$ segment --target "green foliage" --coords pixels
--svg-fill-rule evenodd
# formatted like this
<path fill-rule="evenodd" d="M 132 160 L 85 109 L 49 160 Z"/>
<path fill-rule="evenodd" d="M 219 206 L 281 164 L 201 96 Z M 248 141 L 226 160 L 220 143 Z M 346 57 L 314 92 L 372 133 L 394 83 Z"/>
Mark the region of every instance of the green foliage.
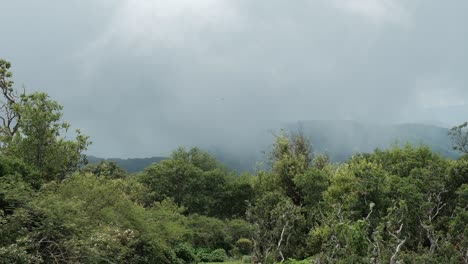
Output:
<path fill-rule="evenodd" d="M 242 238 L 248 238 L 253 230 L 253 226 L 248 222 L 242 219 L 234 219 L 226 221 L 226 226 L 228 235 L 230 239 L 230 241 L 235 242 Z"/>
<path fill-rule="evenodd" d="M 300 213 L 300 208 L 294 204 L 288 197 L 284 197 L 278 193 L 267 193 L 256 202 L 256 205 L 250 208 L 247 214 L 248 221 L 252 223 L 254 227 L 251 237 L 254 243 L 253 253 L 255 261 L 263 262 L 267 262 L 271 260 L 277 260 L 284 259 L 284 254 L 289 254 L 296 249 L 291 244 L 291 239 L 300 239 L 300 235 L 299 231 L 304 223 L 304 218 Z"/>
<path fill-rule="evenodd" d="M 228 258 L 228 257 L 225 250 L 223 249 L 216 249 L 212 251 L 208 249 L 204 248 L 200 248 L 197 252 L 197 256 L 203 264 L 204 263 L 209 263 L 214 262 L 212 263 L 225 262 Z"/>
<path fill-rule="evenodd" d="M 189 245 L 183 244 L 179 244 L 181 245 L 177 245 L 174 249 L 174 252 L 176 255 L 178 259 L 182 260 L 184 264 L 197 263 L 197 257 L 195 254 L 195 250 Z"/>
<path fill-rule="evenodd" d="M 222 165 L 213 156 L 208 153 L 197 148 L 192 148 L 188 151 L 183 148 L 179 148 L 171 154 L 171 160 L 178 160 L 186 162 L 184 163 L 190 164 L 199 169 L 203 171 L 212 171 L 218 169 L 224 169 Z"/>
<path fill-rule="evenodd" d="M 364 156 L 371 161 L 379 163 L 383 168 L 385 170 L 391 174 L 401 177 L 406 177 L 410 176 L 412 170 L 416 169 L 443 169 L 446 162 L 442 157 L 434 152 L 429 148 L 424 146 L 416 148 L 410 145 L 406 145 L 403 149 L 398 147 L 385 151 L 377 150 L 371 155 Z M 440 164 L 442 167 L 438 168 Z"/>
<path fill-rule="evenodd" d="M 225 250 L 223 249 L 217 249 L 213 251 L 212 251 L 210 255 L 211 255 L 210 260 L 212 262 L 223 262 L 227 260 L 228 258 L 228 257 Z"/>
<path fill-rule="evenodd" d="M 245 212 L 247 206 L 247 202 L 253 195 L 253 190 L 250 184 L 241 178 L 237 178 L 220 165 L 211 155 L 195 148 L 188 151 L 181 149 L 177 150 L 172 154 L 172 158 L 153 165 L 146 169 L 140 178 L 142 183 L 144 183 L 151 191 L 149 199 L 155 201 L 160 201 L 167 198 L 171 198 L 178 204 L 186 208 L 188 213 L 196 213 L 210 216 L 223 217 L 227 217 L 242 216 Z"/>
<path fill-rule="evenodd" d="M 80 170 L 84 173 L 91 173 L 98 177 L 106 177 L 114 179 L 123 178 L 127 177 L 127 172 L 122 168 L 114 161 L 101 161 L 100 163 L 96 164 L 92 164 L 88 165 Z"/>
<path fill-rule="evenodd" d="M 88 144 L 88 137 L 81 134 L 79 130 L 75 131 L 77 135 L 74 141 L 66 139 L 62 134 L 68 130 L 70 125 L 61 121 L 62 113 L 61 114 L 62 107 L 57 102 L 50 100 L 46 94 L 40 93 L 21 96 L 21 103 L 15 104 L 15 109 L 21 117 L 18 121 L 19 129 L 13 138 L 6 151 L 11 153 L 15 156 L 19 157 L 39 170 L 45 180 L 63 179 L 65 175 L 75 170 L 81 165 L 83 156 L 81 154 L 86 148 Z"/>
<path fill-rule="evenodd" d="M 250 255 L 252 251 L 253 247 L 253 243 L 250 239 L 244 238 L 239 238 L 241 239 L 237 240 L 235 245 L 239 252 L 240 253 L 244 255 Z"/>
<path fill-rule="evenodd" d="M 195 214 L 188 217 L 188 226 L 191 231 L 189 237 L 192 245 L 196 248 L 206 248 L 212 250 L 219 248 L 223 248 L 227 250 L 230 250 L 232 246 L 227 230 L 226 225 L 222 220 L 210 217 L 203 216 Z"/>
<path fill-rule="evenodd" d="M 310 231 L 308 242 L 310 255 L 314 255 L 317 261 L 334 259 L 334 261 L 368 262 L 372 260 L 382 263 L 400 260 L 425 263 L 422 259 L 435 259 L 440 258 L 440 262 L 446 262 L 450 259 L 456 259 L 463 255 L 457 249 L 460 242 L 446 242 L 453 238 L 446 235 L 447 219 L 454 218 L 454 197 L 460 197 L 454 191 L 467 177 L 459 175 L 464 172 L 463 161 L 449 162 L 424 147 L 418 148 L 407 146 L 403 149 L 397 148 L 385 151 L 377 151 L 373 154 L 356 156 L 346 164 L 340 166 L 331 178 L 330 186 L 324 193 L 324 203 L 330 207 L 322 211 L 322 221 Z M 465 209 L 458 208 L 462 214 Z M 458 226 L 457 230 L 464 229 Z"/>
<path fill-rule="evenodd" d="M 13 157 L 20 159 L 38 171 L 42 178 L 35 180 L 37 182 L 63 179 L 66 175 L 74 171 L 82 164 L 83 160 L 82 152 L 86 149 L 89 143 L 87 137 L 83 135 L 77 129 L 75 141 L 66 139 L 67 130 L 71 126 L 62 120 L 62 109 L 64 108 L 55 101 L 51 100 L 47 94 L 43 93 L 36 93 L 28 94 L 24 93 L 19 96 L 13 88 L 13 83 L 10 79 L 12 75 L 9 71 L 10 63 L 0 59 L 0 88 L 2 92 L 2 103 L 0 107 L 0 129 L 1 153 Z"/>
<path fill-rule="evenodd" d="M 17 174 L 12 175 L 6 175 L 0 178 L 0 210 L 7 213 L 11 213 L 16 208 L 21 206 L 32 198 L 34 192 L 31 186 L 21 178 L 21 176 Z"/>
<path fill-rule="evenodd" d="M 32 169 L 19 159 L 12 157 L 4 156 L 0 156 L 0 210 L 7 214 L 10 214 L 14 212 L 15 208 L 19 207 L 27 203 L 33 196 L 37 189 L 40 185 L 38 173 Z"/>
<path fill-rule="evenodd" d="M 196 251 L 196 255 L 199 260 L 203 263 L 211 262 L 211 251 L 209 249 L 203 248 L 198 248 Z"/>
<path fill-rule="evenodd" d="M 97 178 L 91 175 L 74 175 L 59 185 L 54 183 L 44 186 L 38 197 L 29 203 L 26 210 L 17 210 L 14 214 L 7 217 L 4 226 L 5 230 L 22 230 L 9 239 L 10 243 L 17 241 L 27 241 L 27 245 L 32 246 L 25 251 L 31 254 L 39 250 L 41 259 L 47 262 L 56 259 L 63 261 L 98 262 L 105 261 L 118 262 L 147 263 L 159 259 L 158 263 L 173 263 L 176 259 L 175 255 L 169 248 L 168 242 L 183 236 L 184 229 L 178 225 L 181 216 L 168 206 L 159 206 L 152 209 L 146 209 L 132 202 L 120 189 L 118 182 Z M 25 246 L 20 243 L 17 247 Z M 9 247 L 17 245 L 11 243 Z"/>
<path fill-rule="evenodd" d="M 0 247 L 0 259 L 1 263 L 17 263 L 21 264 L 38 263 L 43 263 L 43 262 L 42 258 L 38 255 L 29 254 L 26 248 L 24 247 L 18 246 L 17 244 L 13 244 L 7 247 Z"/>
<path fill-rule="evenodd" d="M 294 180 L 295 185 L 299 188 L 304 195 L 304 206 L 314 206 L 322 201 L 322 196 L 324 191 L 327 190 L 329 184 L 330 172 L 326 170 L 322 169 L 322 170 L 316 168 L 312 168 L 308 170 L 303 174 L 300 174 L 295 177 Z"/>
<path fill-rule="evenodd" d="M 16 132 L 18 128 L 18 114 L 14 109 L 18 100 L 19 100 L 17 93 L 13 90 L 13 81 L 11 80 L 12 74 L 10 70 L 11 66 L 11 63 L 0 58 L 0 89 L 3 96 L 2 105 L 0 109 L 1 113 L 0 118 L 1 122 L 0 131 L 0 139 L 1 143 L 0 145 L 3 149 L 7 146 L 12 137 Z"/>
<path fill-rule="evenodd" d="M 273 163 L 272 168 L 273 175 L 278 179 L 279 186 L 286 196 L 287 194 L 297 206 L 303 203 L 303 195 L 294 182 L 294 178 L 298 175 L 303 174 L 309 167 L 312 159 L 310 142 L 301 134 L 292 134 L 289 136 L 285 134 L 279 136 L 278 135 L 271 154 L 271 159 Z"/>

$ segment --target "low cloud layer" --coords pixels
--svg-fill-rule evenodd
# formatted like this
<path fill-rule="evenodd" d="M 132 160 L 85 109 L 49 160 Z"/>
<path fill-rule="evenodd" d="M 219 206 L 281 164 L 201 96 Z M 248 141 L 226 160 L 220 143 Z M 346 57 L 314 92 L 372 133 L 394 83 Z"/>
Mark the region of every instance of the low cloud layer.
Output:
<path fill-rule="evenodd" d="M 451 123 L 459 120 L 450 116 L 435 116 L 436 120 L 429 120 L 426 113 L 435 109 L 468 104 L 468 33 L 466 12 L 468 5 L 467 1 L 383 0 L 300 0 L 296 1 L 204 0 L 104 0 L 60 1 L 56 0 L 41 4 L 28 1 L 4 1 L 0 23 L 7 26 L 0 47 L 0 56 L 13 61 L 16 85 L 25 85 L 29 90 L 45 90 L 65 106 L 66 117 L 74 126 L 82 128 L 95 142 L 90 150 L 93 155 L 123 157 L 165 155 L 179 145 L 198 145 L 205 146 L 226 145 L 234 149 L 253 142 L 284 122 L 313 119 L 348 119 L 377 122 L 429 121 Z"/>

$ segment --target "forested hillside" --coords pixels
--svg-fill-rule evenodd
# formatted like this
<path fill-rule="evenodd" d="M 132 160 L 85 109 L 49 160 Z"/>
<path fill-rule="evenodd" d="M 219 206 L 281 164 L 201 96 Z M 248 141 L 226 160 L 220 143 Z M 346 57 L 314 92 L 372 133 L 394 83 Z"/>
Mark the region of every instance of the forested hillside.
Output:
<path fill-rule="evenodd" d="M 14 89 L 9 61 L 0 60 L 1 115 L 0 144 L 0 263 L 173 263 L 177 264 L 232 261 L 249 263 L 468 263 L 468 123 L 463 124 L 448 131 L 454 150 L 464 155 L 457 159 L 448 159 L 427 146 L 403 145 L 354 155 L 340 163 L 332 162 L 328 156 L 312 150 L 308 137 L 299 132 L 285 132 L 276 136 L 268 153 L 265 169 L 239 174 L 229 169 L 210 154 L 197 148 L 178 148 L 166 159 L 150 165 L 139 173 L 129 174 L 112 160 L 87 165 L 84 153 L 89 144 L 89 138 L 78 131 L 70 134 L 70 125 L 62 120 L 62 106 L 44 93 L 22 93 Z M 407 138 L 412 136 L 412 128 L 407 130 Z"/>

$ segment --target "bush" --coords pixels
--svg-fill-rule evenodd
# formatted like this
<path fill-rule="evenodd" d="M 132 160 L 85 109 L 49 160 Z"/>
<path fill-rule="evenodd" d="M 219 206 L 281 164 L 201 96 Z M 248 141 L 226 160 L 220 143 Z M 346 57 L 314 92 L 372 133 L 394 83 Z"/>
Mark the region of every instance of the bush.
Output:
<path fill-rule="evenodd" d="M 211 262 L 223 262 L 227 260 L 228 258 L 228 257 L 225 250 L 223 249 L 217 249 L 212 252 L 211 253 Z"/>
<path fill-rule="evenodd" d="M 223 249 L 217 249 L 213 251 L 210 252 L 209 249 L 204 248 L 200 248 L 196 250 L 196 254 L 200 262 L 222 262 L 227 261 L 228 257 L 225 250 Z"/>
<path fill-rule="evenodd" d="M 195 254 L 194 250 L 191 246 L 184 244 L 179 244 L 174 250 L 175 253 L 177 257 L 178 258 L 184 261 L 184 263 L 188 264 L 191 263 L 197 263 L 197 258 Z"/>
<path fill-rule="evenodd" d="M 196 251 L 196 255 L 199 260 L 199 261 L 204 262 L 210 262 L 211 260 L 211 254 L 209 250 L 205 248 L 198 248 Z"/>
<path fill-rule="evenodd" d="M 249 255 L 252 251 L 253 246 L 253 242 L 250 240 L 246 238 L 241 238 L 236 242 L 236 246 L 239 252 L 240 253 L 244 255 Z"/>
<path fill-rule="evenodd" d="M 123 263 L 149 263 L 172 264 L 185 264 L 181 259 L 178 259 L 174 251 L 166 247 L 155 241 L 149 240 L 143 238 L 139 240 L 137 244 L 133 245 L 133 247 L 135 254 L 130 258 Z"/>
<path fill-rule="evenodd" d="M 16 244 L 13 244 L 7 247 L 0 247 L 0 262 L 3 263 L 42 263 L 43 261 L 40 256 L 36 255 L 33 255 L 29 254 L 25 248 L 20 247 Z"/>

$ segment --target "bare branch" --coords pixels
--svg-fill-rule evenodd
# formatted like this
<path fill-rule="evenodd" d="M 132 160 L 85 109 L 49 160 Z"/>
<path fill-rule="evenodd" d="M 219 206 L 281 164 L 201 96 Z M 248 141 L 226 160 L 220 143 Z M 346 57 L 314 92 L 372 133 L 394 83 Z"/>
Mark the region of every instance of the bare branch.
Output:
<path fill-rule="evenodd" d="M 406 237 L 405 239 L 400 241 L 396 248 L 394 253 L 391 258 L 390 261 L 391 264 L 396 264 L 397 262 L 397 254 L 398 254 L 400 250 L 402 245 L 406 242 Z"/>
<path fill-rule="evenodd" d="M 281 248 L 281 243 L 282 243 L 285 231 L 289 224 L 289 220 L 288 220 L 283 227 L 280 235 L 280 238 L 277 245 L 277 249 L 281 257 L 282 258 L 281 263 L 283 263 L 285 259 L 282 253 Z"/>

